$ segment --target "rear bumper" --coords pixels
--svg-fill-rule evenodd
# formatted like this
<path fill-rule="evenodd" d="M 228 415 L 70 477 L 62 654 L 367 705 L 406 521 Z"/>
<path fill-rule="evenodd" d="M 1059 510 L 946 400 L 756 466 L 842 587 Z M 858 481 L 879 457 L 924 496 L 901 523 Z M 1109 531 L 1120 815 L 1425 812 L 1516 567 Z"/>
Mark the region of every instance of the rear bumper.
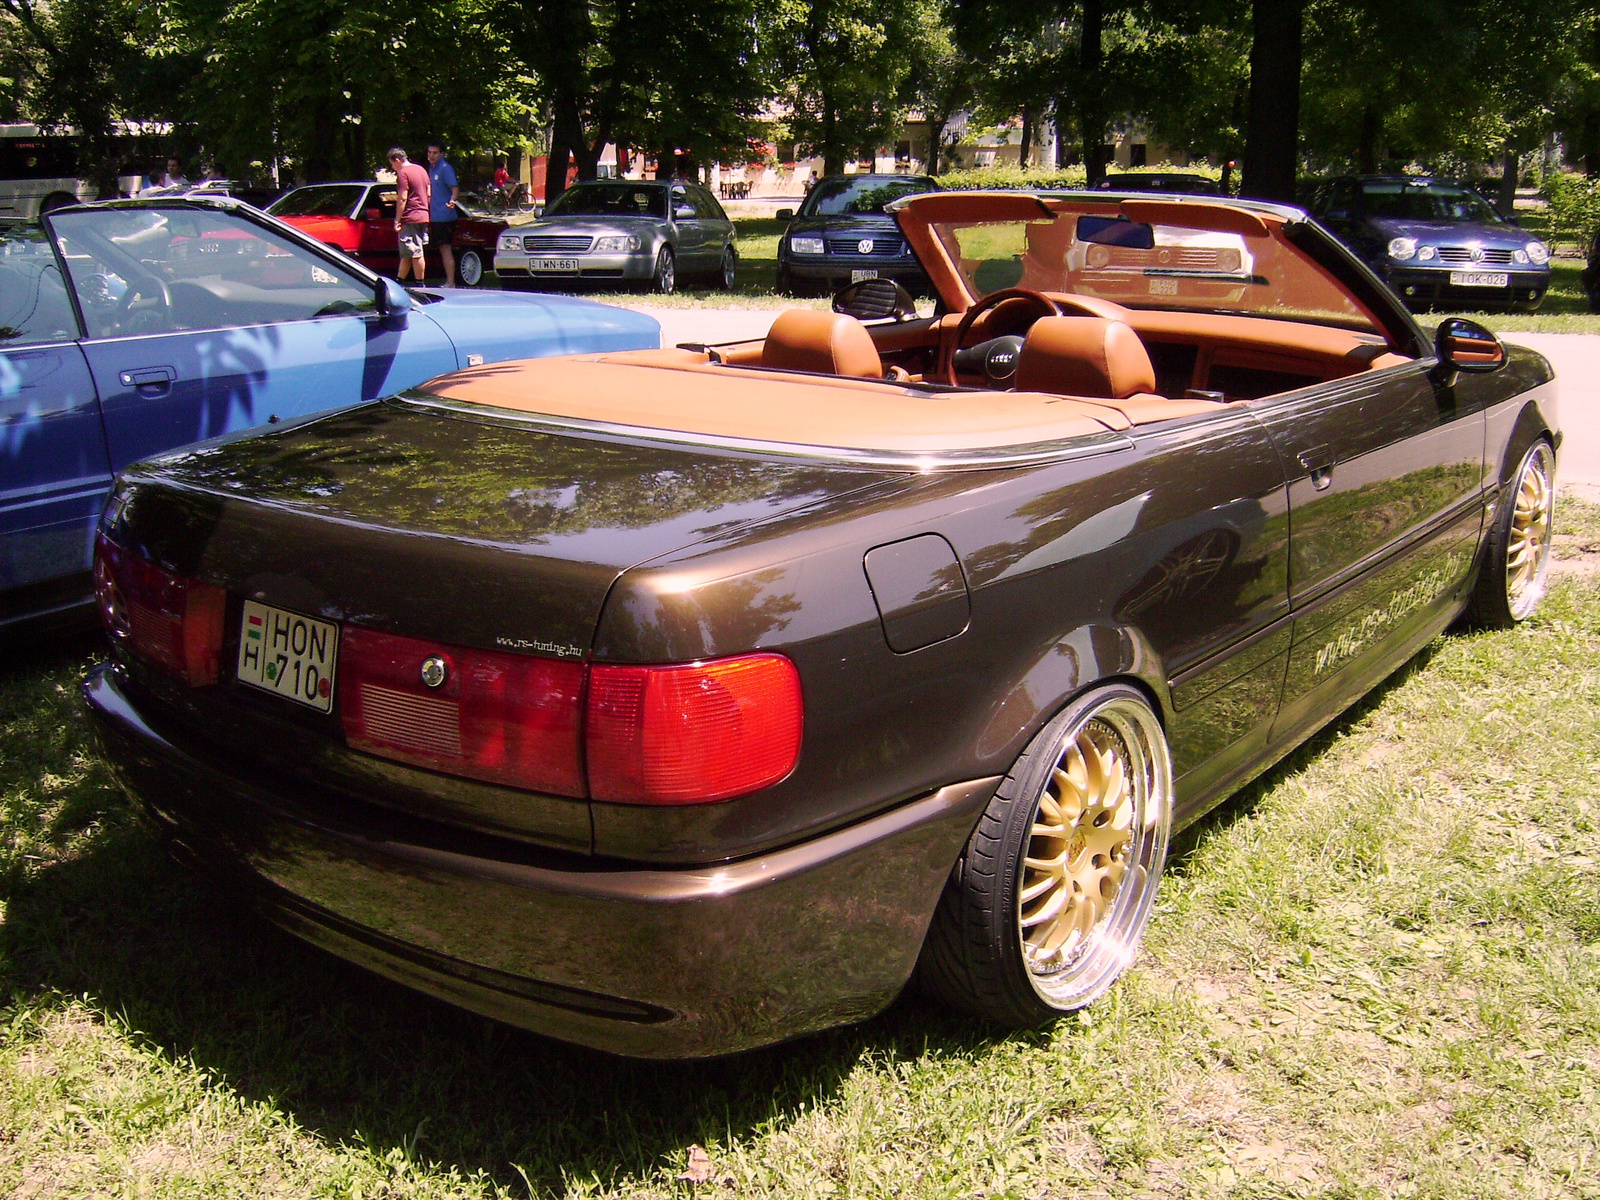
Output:
<path fill-rule="evenodd" d="M 909 978 L 945 877 L 999 780 L 985 779 L 946 787 L 847 828 L 748 861 L 678 869 L 639 869 L 462 836 L 436 825 L 230 773 L 224 760 L 160 732 L 139 710 L 119 669 L 97 667 L 83 688 L 87 706 L 118 779 L 201 861 L 245 876 L 266 915 L 292 932 L 386 976 L 481 1013 L 558 1038 L 640 1057 L 697 1057 L 730 1053 L 869 1017 L 887 1005 Z"/>

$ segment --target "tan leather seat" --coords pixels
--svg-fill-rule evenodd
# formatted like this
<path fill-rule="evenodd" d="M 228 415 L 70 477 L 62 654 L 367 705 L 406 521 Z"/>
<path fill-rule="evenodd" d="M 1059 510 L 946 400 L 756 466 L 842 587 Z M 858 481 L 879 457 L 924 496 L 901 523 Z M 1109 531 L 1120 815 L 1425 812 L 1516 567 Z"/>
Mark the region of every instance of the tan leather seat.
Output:
<path fill-rule="evenodd" d="M 809 309 L 784 310 L 773 323 L 762 348 L 761 365 L 768 368 L 833 374 L 842 376 L 881 379 L 884 373 L 880 357 L 868 331 L 860 321 L 848 315 Z"/>
<path fill-rule="evenodd" d="M 1029 330 L 1018 359 L 1015 383 L 1017 391 L 1034 391 L 1066 395 L 1118 399 L 1155 391 L 1155 372 L 1146 349 L 1133 329 L 1124 322 L 1084 316 L 1059 316 L 1038 319 Z"/>

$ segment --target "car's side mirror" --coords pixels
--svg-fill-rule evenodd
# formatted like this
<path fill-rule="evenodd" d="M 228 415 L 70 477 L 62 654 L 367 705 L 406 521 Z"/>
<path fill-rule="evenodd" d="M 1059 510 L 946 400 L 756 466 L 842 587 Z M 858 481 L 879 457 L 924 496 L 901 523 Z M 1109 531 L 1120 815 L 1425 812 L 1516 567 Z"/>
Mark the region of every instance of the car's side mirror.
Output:
<path fill-rule="evenodd" d="M 1457 372 L 1484 373 L 1496 371 L 1505 365 L 1507 358 L 1504 346 L 1493 333 L 1475 322 L 1462 318 L 1450 318 L 1440 323 L 1435 335 L 1435 349 L 1441 368 L 1451 375 Z"/>
<path fill-rule="evenodd" d="M 793 219 L 795 214 L 795 210 L 791 208 L 779 208 L 775 214 L 775 219 L 782 221 L 789 221 Z"/>
<path fill-rule="evenodd" d="M 859 282 L 843 289 L 834 296 L 832 307 L 834 312 L 852 316 L 861 321 L 893 319 L 906 320 L 916 317 L 915 300 L 902 285 L 891 279 L 879 278 Z"/>
<path fill-rule="evenodd" d="M 381 209 L 374 207 L 365 210 L 365 219 L 371 221 L 377 221 L 381 219 Z"/>
<path fill-rule="evenodd" d="M 679 205 L 674 210 L 675 219 L 680 220 L 694 219 L 696 215 L 696 211 L 692 206 L 686 205 Z"/>
<path fill-rule="evenodd" d="M 375 287 L 375 307 L 379 314 L 385 317 L 403 317 L 415 306 L 411 295 L 397 280 L 381 276 Z"/>
<path fill-rule="evenodd" d="M 1514 214 L 1505 216 L 1504 221 L 1513 226 L 1520 226 L 1520 218 Z"/>

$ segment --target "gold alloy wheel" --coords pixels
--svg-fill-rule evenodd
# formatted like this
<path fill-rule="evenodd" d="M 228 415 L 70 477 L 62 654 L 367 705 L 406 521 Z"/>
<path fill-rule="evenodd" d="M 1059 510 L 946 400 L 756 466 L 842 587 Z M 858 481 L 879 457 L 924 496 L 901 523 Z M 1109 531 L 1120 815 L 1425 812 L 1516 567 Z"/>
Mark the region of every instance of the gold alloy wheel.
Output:
<path fill-rule="evenodd" d="M 1024 965 L 1035 992 L 1054 1008 L 1067 1009 L 1084 1006 L 1108 988 L 1131 960 L 1151 912 L 1169 838 L 1171 802 L 1170 765 L 1159 723 L 1147 705 L 1120 697 L 1094 709 L 1059 742 L 1055 762 L 1036 799 L 1024 851 L 1016 914 Z"/>
<path fill-rule="evenodd" d="M 1061 756 L 1038 805 L 1024 862 L 1025 871 L 1020 898 L 1020 919 L 1029 966 L 1035 971 L 1053 969 L 1070 960 L 1105 919 L 1128 870 L 1135 807 L 1126 751 L 1115 731 L 1100 721 L 1089 721 Z"/>
<path fill-rule="evenodd" d="M 1520 620 L 1527 616 L 1542 597 L 1548 560 L 1554 496 L 1551 455 L 1547 446 L 1541 442 L 1529 454 L 1517 485 L 1506 547 L 1506 585 L 1508 606 L 1514 619 Z"/>

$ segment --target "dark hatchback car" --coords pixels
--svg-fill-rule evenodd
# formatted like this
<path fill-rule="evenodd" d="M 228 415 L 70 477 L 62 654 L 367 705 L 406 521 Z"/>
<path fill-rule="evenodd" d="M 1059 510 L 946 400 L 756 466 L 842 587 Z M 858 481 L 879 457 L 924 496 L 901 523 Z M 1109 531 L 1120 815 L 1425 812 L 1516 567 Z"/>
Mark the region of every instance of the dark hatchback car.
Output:
<path fill-rule="evenodd" d="M 884 278 L 899 282 L 912 292 L 929 293 L 930 281 L 892 216 L 885 213 L 884 206 L 901 197 L 939 190 L 937 183 L 928 176 L 863 174 L 827 176 L 816 183 L 797 212 L 779 209 L 777 217 L 791 220 L 779 243 L 777 288 L 786 293 L 810 290 L 833 290 L 865 279 Z"/>
<path fill-rule="evenodd" d="M 1201 174 L 1173 172 L 1126 172 L 1103 177 L 1095 186 L 1095 190 L 1123 192 L 1154 192 L 1182 194 L 1222 195 L 1219 182 Z"/>
<path fill-rule="evenodd" d="M 1321 184 L 1312 197 L 1311 212 L 1358 253 L 1411 308 L 1439 306 L 1459 308 L 1536 310 L 1549 287 L 1549 247 L 1496 213 L 1475 190 L 1464 184 L 1423 177 L 1373 176 L 1337 178 Z"/>

